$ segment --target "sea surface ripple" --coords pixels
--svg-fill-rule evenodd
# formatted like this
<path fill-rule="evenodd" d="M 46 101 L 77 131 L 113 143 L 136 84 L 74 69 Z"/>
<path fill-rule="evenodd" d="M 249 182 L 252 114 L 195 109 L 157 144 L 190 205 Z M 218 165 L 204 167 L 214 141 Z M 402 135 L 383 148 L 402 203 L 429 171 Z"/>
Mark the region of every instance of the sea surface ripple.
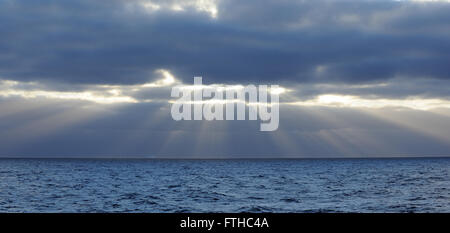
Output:
<path fill-rule="evenodd" d="M 159 160 L 91 159 L 0 159 L 0 212 L 450 212 L 450 158 L 414 158 L 412 159 L 350 159 L 246 160 Z"/>

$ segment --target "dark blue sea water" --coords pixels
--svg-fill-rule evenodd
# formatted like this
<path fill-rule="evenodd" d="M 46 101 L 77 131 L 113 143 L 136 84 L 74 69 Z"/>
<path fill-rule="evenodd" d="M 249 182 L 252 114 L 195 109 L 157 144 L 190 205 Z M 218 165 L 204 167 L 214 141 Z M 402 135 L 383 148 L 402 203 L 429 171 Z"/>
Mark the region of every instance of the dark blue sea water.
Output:
<path fill-rule="evenodd" d="M 147 160 L 19 159 L 0 159 L 0 212 L 270 212 L 450 212 L 450 158 L 436 158 L 434 159 L 367 159 L 273 160 Z"/>

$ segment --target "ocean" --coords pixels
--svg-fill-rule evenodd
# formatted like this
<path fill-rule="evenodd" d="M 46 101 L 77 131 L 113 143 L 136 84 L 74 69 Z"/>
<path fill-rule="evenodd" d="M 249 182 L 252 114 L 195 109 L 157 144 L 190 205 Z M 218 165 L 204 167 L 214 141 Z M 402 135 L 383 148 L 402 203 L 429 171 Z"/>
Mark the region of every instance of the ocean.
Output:
<path fill-rule="evenodd" d="M 403 159 L 307 159 L 227 160 L 169 160 L 85 159 L 0 159 L 0 212 L 278 212 L 450 212 L 450 158 L 407 158 Z"/>

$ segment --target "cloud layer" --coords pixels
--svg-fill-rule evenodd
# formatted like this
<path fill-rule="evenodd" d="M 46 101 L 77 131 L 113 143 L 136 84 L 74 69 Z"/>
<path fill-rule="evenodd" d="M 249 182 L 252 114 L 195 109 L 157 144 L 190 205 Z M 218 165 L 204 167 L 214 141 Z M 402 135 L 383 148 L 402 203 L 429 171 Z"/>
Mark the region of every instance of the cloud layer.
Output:
<path fill-rule="evenodd" d="M 282 80 L 292 82 L 342 82 L 346 83 L 383 81 L 395 77 L 449 79 L 450 42 L 450 5 L 445 2 L 428 3 L 404 1 L 193 1 L 40 1 L 2 1 L 0 9 L 1 36 L 0 76 L 10 79 L 25 80 L 54 80 L 72 83 L 134 84 L 148 82 L 154 70 L 162 68 L 170 70 L 185 81 L 200 74 L 213 82 L 246 82 Z"/>
<path fill-rule="evenodd" d="M 313 1 L 229 0 L 214 0 L 162 1 L 157 0 L 65 1 L 0 0 L 0 156 L 48 156 L 225 157 L 410 156 L 450 156 L 450 65 L 450 3 L 446 1 L 421 1 L 317 0 Z M 287 91 L 281 95 L 280 116 L 280 129 L 274 132 L 258 132 L 259 123 L 246 121 L 202 122 L 174 122 L 170 116 L 170 89 L 176 84 L 192 84 L 193 76 L 201 76 L 207 85 L 278 84 Z"/>

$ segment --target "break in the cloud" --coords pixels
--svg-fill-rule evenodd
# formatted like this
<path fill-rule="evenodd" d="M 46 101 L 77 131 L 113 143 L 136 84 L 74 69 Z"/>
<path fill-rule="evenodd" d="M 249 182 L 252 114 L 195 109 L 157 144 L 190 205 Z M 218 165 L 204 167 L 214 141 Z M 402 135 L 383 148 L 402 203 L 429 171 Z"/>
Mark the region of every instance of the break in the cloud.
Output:
<path fill-rule="evenodd" d="M 449 155 L 450 151 L 450 67 L 450 3 L 446 1 L 402 1 L 380 0 L 257 1 L 213 0 L 161 1 L 157 0 L 63 1 L 0 0 L 0 152 L 0 156 L 71 156 L 246 157 L 383 156 L 408 156 Z M 173 122 L 170 116 L 170 87 L 179 84 L 192 84 L 192 76 L 203 76 L 206 85 L 280 84 L 282 90 L 280 108 L 280 129 L 274 132 L 259 132 L 256 122 Z"/>

